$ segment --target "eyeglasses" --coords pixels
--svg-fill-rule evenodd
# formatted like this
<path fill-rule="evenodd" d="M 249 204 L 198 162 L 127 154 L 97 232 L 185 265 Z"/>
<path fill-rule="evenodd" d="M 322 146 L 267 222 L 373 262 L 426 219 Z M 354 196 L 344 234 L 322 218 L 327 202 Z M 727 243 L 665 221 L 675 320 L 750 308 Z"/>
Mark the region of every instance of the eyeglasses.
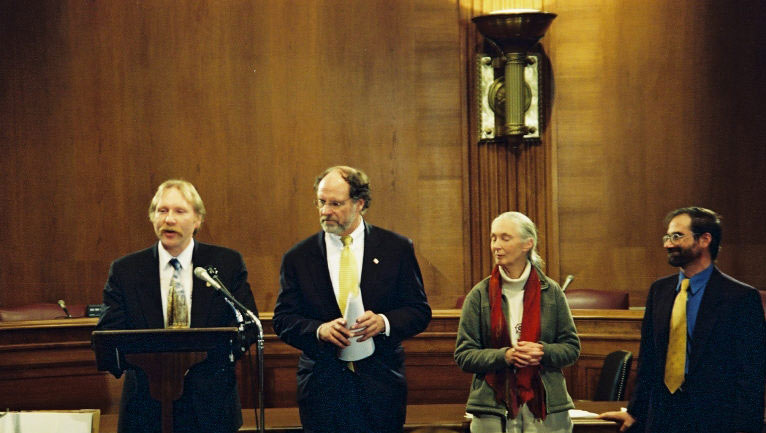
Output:
<path fill-rule="evenodd" d="M 667 234 L 663 236 L 662 237 L 662 242 L 663 244 L 669 241 L 673 244 L 677 244 L 680 240 L 690 235 L 694 236 L 696 238 L 698 235 L 695 233 L 690 233 L 684 234 L 678 233 L 675 233 L 671 234 Z"/>
<path fill-rule="evenodd" d="M 330 208 L 330 209 L 334 211 L 339 209 L 347 203 L 351 198 L 341 201 L 327 201 L 319 199 L 314 199 L 314 204 L 317 209 L 320 210 L 326 206 Z"/>

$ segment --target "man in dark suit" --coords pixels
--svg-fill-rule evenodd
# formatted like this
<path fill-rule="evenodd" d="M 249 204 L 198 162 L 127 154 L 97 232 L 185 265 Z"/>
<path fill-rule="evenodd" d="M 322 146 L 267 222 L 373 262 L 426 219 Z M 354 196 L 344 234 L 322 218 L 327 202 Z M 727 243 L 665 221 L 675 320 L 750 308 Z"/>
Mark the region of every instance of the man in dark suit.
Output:
<path fill-rule="evenodd" d="M 764 409 L 764 391 L 766 387 L 766 325 L 759 295 L 755 289 L 724 274 L 714 265 L 721 239 L 720 217 L 714 212 L 700 207 L 688 207 L 672 211 L 666 219 L 668 233 L 662 238 L 670 265 L 680 267 L 680 273 L 658 280 L 651 286 L 643 320 L 638 374 L 635 388 L 627 412 L 607 412 L 600 417 L 621 422 L 621 431 L 640 432 L 693 432 L 697 433 L 762 432 Z"/>
<path fill-rule="evenodd" d="M 247 271 L 240 253 L 230 249 L 201 243 L 193 240 L 205 217 L 204 205 L 193 184 L 180 180 L 168 180 L 159 186 L 149 208 L 149 216 L 160 242 L 151 247 L 128 255 L 113 262 L 104 291 L 105 310 L 97 326 L 97 330 L 152 329 L 171 327 L 189 327 L 196 328 L 230 326 L 236 323 L 237 314 L 221 295 L 191 275 L 195 266 L 212 266 L 218 269 L 218 277 L 238 300 L 257 314 L 254 299 L 247 280 Z M 236 384 L 234 358 L 237 347 L 209 352 L 206 360 L 193 366 L 185 378 L 183 396 L 174 403 L 174 432 L 236 432 L 242 424 L 241 408 Z M 122 395 L 118 431 L 124 433 L 160 431 L 160 404 L 150 397 L 147 376 L 140 368 L 127 367 Z M 108 369 L 118 378 L 124 372 L 117 366 L 116 360 Z"/>
<path fill-rule="evenodd" d="M 371 201 L 368 177 L 362 171 L 345 166 L 327 168 L 317 179 L 314 186 L 322 231 L 296 244 L 284 255 L 280 277 L 281 289 L 275 306 L 273 328 L 281 339 L 302 351 L 297 372 L 299 409 L 304 432 L 338 433 L 401 432 L 405 420 L 407 387 L 404 372 L 404 354 L 401 341 L 424 330 L 432 317 L 423 287 L 422 278 L 411 241 L 397 234 L 366 223 L 362 217 Z M 339 360 L 339 351 L 349 346 L 357 338 L 359 343 L 373 339 L 374 351 L 370 356 L 350 362 Z M 348 324 L 339 305 L 353 302 L 356 295 L 360 295 L 364 313 Z M 344 281 L 351 281 L 351 294 L 345 293 Z"/>

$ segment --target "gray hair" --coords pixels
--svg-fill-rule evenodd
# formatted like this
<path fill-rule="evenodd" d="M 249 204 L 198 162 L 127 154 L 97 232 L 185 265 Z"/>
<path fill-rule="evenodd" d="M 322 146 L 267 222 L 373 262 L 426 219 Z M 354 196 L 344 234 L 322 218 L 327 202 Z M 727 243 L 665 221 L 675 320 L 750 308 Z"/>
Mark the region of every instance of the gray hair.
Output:
<path fill-rule="evenodd" d="M 528 251 L 527 256 L 532 265 L 540 269 L 544 268 L 544 262 L 537 250 L 538 236 L 536 227 L 533 221 L 528 217 L 522 213 L 518 212 L 506 212 L 497 216 L 493 221 L 493 223 L 500 220 L 506 220 L 514 222 L 518 230 L 518 234 L 523 241 L 531 239 L 533 240 L 532 248 Z"/>

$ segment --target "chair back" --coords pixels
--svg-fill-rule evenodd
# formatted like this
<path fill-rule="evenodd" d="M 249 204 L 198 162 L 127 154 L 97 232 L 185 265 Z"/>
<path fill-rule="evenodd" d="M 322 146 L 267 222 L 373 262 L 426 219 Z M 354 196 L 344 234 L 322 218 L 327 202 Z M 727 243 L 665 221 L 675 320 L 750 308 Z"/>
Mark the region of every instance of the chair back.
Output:
<path fill-rule="evenodd" d="M 627 291 L 611 291 L 588 289 L 569 289 L 564 293 L 570 308 L 571 309 L 629 309 L 629 295 Z"/>
<path fill-rule="evenodd" d="M 601 372 L 595 392 L 593 396 L 593 401 L 622 401 L 625 397 L 625 388 L 632 364 L 633 356 L 632 352 L 623 350 L 617 350 L 607 355 L 602 366 Z"/>

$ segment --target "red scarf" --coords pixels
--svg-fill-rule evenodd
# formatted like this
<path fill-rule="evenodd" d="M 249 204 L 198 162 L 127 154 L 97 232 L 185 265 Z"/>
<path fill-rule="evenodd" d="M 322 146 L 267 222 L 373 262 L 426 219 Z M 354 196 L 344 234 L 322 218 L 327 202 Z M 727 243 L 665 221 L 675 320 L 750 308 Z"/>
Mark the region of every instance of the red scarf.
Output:
<path fill-rule="evenodd" d="M 510 367 L 485 374 L 486 380 L 495 392 L 495 397 L 498 402 L 505 405 L 511 418 L 516 418 L 520 408 L 525 402 L 536 419 L 545 419 L 545 395 L 539 371 L 540 365 L 518 368 L 514 375 Z M 541 285 L 536 269 L 532 268 L 524 288 L 523 303 L 523 312 L 520 341 L 539 342 L 541 333 L 540 307 Z M 490 340 L 492 348 L 511 347 L 511 342 L 506 319 L 502 307 L 502 286 L 499 268 L 496 264 L 493 270 L 489 282 L 491 333 Z"/>

